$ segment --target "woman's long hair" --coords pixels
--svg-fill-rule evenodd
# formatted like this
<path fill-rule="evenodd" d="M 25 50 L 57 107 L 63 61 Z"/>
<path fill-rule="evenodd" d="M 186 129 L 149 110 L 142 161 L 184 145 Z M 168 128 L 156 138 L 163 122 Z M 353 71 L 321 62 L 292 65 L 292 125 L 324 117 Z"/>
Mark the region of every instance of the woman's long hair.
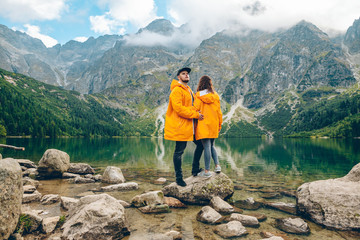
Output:
<path fill-rule="evenodd" d="M 212 83 L 212 79 L 209 76 L 205 75 L 201 77 L 198 84 L 197 91 L 205 90 L 206 89 L 212 93 L 214 93 L 214 88 Z"/>

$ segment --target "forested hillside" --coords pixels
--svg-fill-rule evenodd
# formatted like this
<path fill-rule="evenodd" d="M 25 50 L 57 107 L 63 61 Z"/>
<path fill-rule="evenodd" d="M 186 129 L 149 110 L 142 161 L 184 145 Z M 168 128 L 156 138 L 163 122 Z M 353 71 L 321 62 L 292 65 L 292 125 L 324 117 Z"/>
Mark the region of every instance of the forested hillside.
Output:
<path fill-rule="evenodd" d="M 77 92 L 64 90 L 60 88 L 40 82 L 23 75 L 11 73 L 4 70 L 0 69 L 0 135 L 17 136 L 48 137 L 71 136 L 123 136 L 146 135 L 153 130 L 153 126 L 148 124 L 147 127 L 141 128 L 136 127 L 137 122 L 135 117 L 131 116 L 121 109 L 106 106 L 100 101 L 101 96 L 87 95 L 82 95 Z M 130 127 L 129 122 L 132 123 Z"/>

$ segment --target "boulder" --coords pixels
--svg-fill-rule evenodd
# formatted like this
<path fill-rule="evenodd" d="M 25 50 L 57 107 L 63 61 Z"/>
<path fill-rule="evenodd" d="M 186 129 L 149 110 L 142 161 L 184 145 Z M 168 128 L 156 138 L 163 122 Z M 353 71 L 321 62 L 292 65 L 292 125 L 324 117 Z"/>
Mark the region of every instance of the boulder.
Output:
<path fill-rule="evenodd" d="M 169 207 L 174 208 L 186 208 L 187 206 L 179 200 L 175 198 L 171 197 L 164 197 L 164 203 L 168 205 Z"/>
<path fill-rule="evenodd" d="M 36 191 L 32 192 L 34 193 L 28 194 L 23 194 L 22 201 L 22 203 L 27 203 L 40 201 L 42 196 L 42 194 L 36 190 Z"/>
<path fill-rule="evenodd" d="M 197 215 L 196 219 L 201 222 L 209 224 L 217 224 L 221 222 L 223 218 L 221 214 L 220 214 L 215 210 L 209 206 L 206 206 L 202 208 Z"/>
<path fill-rule="evenodd" d="M 0 226 L 0 239 L 8 239 L 15 229 L 21 212 L 21 207 L 23 191 L 22 176 L 21 168 L 17 161 L 13 159 L 2 159 L 0 162 Z"/>
<path fill-rule="evenodd" d="M 84 163 L 70 163 L 70 166 L 68 170 L 66 170 L 70 173 L 78 174 L 82 175 L 91 174 L 95 174 L 95 170 L 88 164 Z"/>
<path fill-rule="evenodd" d="M 283 218 L 279 219 L 276 219 L 275 222 L 275 226 L 281 230 L 287 232 L 287 233 L 300 234 L 305 235 L 310 234 L 310 229 L 308 225 L 303 219 L 299 218 Z"/>
<path fill-rule="evenodd" d="M 317 181 L 303 184 L 297 190 L 297 204 L 299 213 L 317 223 L 325 226 L 342 230 L 360 230 L 360 162 L 345 176 L 341 178 Z"/>
<path fill-rule="evenodd" d="M 125 181 L 125 179 L 120 168 L 112 166 L 108 166 L 105 170 L 103 176 L 102 174 L 102 179 L 101 181 L 105 183 L 115 184 L 120 183 L 124 183 Z"/>
<path fill-rule="evenodd" d="M 27 168 L 37 168 L 37 167 L 34 162 L 31 161 L 27 159 L 17 159 L 17 163 L 18 162 L 20 166 L 23 166 Z"/>
<path fill-rule="evenodd" d="M 223 173 L 215 174 L 217 173 L 212 173 L 212 176 L 208 178 L 192 177 L 194 176 L 184 179 L 188 186 L 182 187 L 178 186 L 175 182 L 168 185 L 163 188 L 164 195 L 174 197 L 184 202 L 196 204 L 208 204 L 214 196 L 219 196 L 222 200 L 231 197 L 234 192 L 232 180 L 227 176 Z"/>
<path fill-rule="evenodd" d="M 31 194 L 35 192 L 36 191 L 36 187 L 31 185 L 26 185 L 24 186 L 23 187 L 23 193 L 27 194 Z"/>
<path fill-rule="evenodd" d="M 257 218 L 252 216 L 246 215 L 236 213 L 232 213 L 230 217 L 230 221 L 237 221 L 241 222 L 243 226 L 248 227 L 252 227 L 256 228 L 260 227 L 260 226 L 259 222 Z"/>
<path fill-rule="evenodd" d="M 39 176 L 43 178 L 61 178 L 62 174 L 68 170 L 70 166 L 70 158 L 68 154 L 62 151 L 55 149 L 50 149 L 46 150 L 39 162 L 38 167 Z"/>
<path fill-rule="evenodd" d="M 44 218 L 42 221 L 42 232 L 48 234 L 54 231 L 56 227 L 58 222 L 59 222 L 60 218 L 59 216 L 54 216 L 56 217 L 52 217 Z"/>
<path fill-rule="evenodd" d="M 56 194 L 47 194 L 42 197 L 40 201 L 42 205 L 48 205 L 53 204 L 60 201 L 60 196 Z"/>
<path fill-rule="evenodd" d="M 63 209 L 67 211 L 68 210 L 72 207 L 76 205 L 79 201 L 79 199 L 76 199 L 74 198 L 61 196 L 60 199 L 61 203 L 60 205 Z"/>
<path fill-rule="evenodd" d="M 67 219 L 62 227 L 63 231 L 62 238 L 67 239 L 120 239 L 129 234 L 128 228 L 125 216 L 125 208 L 114 198 L 108 194 L 102 193 L 104 194 L 87 196 L 80 198 L 78 203 L 72 208 L 70 210 L 68 214 Z"/>
<path fill-rule="evenodd" d="M 131 201 L 131 204 L 136 207 L 142 207 L 152 205 L 160 205 L 164 204 L 164 195 L 162 191 L 154 191 L 150 192 L 135 196 Z"/>
<path fill-rule="evenodd" d="M 240 237 L 245 235 L 248 234 L 248 233 L 245 227 L 238 221 L 231 221 L 231 222 L 217 226 L 216 227 L 214 230 L 214 232 L 223 238 L 231 238 Z"/>
<path fill-rule="evenodd" d="M 229 214 L 234 212 L 234 208 L 228 203 L 219 197 L 217 196 L 216 196 L 212 198 L 210 202 L 210 206 L 212 207 L 218 212 L 222 214 Z"/>
<path fill-rule="evenodd" d="M 239 208 L 249 210 L 256 210 L 260 208 L 261 207 L 261 203 L 257 202 L 251 197 L 248 198 L 244 200 L 241 200 L 235 201 L 234 205 Z"/>
<path fill-rule="evenodd" d="M 135 190 L 139 188 L 137 183 L 133 182 L 129 182 L 127 183 L 123 183 L 111 185 L 103 187 L 100 188 L 100 190 L 105 192 L 110 191 L 122 191 Z"/>

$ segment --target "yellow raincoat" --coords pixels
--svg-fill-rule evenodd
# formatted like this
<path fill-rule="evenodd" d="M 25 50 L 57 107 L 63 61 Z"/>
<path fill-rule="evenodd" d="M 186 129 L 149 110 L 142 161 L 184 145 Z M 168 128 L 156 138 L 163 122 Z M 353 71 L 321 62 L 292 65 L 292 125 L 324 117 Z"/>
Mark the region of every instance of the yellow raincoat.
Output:
<path fill-rule="evenodd" d="M 194 103 L 194 107 L 204 115 L 204 119 L 198 121 L 197 127 L 195 132 L 196 140 L 208 138 L 218 138 L 219 132 L 221 128 L 222 121 L 222 113 L 220 107 L 220 97 L 216 92 L 212 93 L 206 90 L 196 92 L 196 98 Z"/>
<path fill-rule="evenodd" d="M 195 99 L 195 96 L 188 85 L 187 87 L 175 80 L 173 80 L 170 87 L 171 93 L 169 97 L 169 103 L 166 115 L 165 124 L 165 130 L 164 138 L 168 140 L 179 141 L 193 141 L 194 127 L 193 118 L 199 119 L 199 114 L 192 105 L 192 93 Z"/>

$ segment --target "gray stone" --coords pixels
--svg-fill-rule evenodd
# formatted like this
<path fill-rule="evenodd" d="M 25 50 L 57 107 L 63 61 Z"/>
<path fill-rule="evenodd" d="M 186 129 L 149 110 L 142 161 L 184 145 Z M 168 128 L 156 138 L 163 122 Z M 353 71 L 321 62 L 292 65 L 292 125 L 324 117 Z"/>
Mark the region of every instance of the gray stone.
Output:
<path fill-rule="evenodd" d="M 125 216 L 125 209 L 116 199 L 104 193 L 104 194 L 88 196 L 82 197 L 76 205 L 69 210 L 67 219 L 62 227 L 63 231 L 62 238 L 67 239 L 122 239 L 124 236 L 129 234 Z"/>
<path fill-rule="evenodd" d="M 31 185 L 26 185 L 24 186 L 23 187 L 23 193 L 27 194 L 31 194 L 35 192 L 36 191 L 36 187 Z"/>
<path fill-rule="evenodd" d="M 161 185 L 166 183 L 167 179 L 162 177 L 157 179 L 154 181 L 154 184 Z"/>
<path fill-rule="evenodd" d="M 193 176 L 185 179 L 187 186 L 183 187 L 179 186 L 175 183 L 168 185 L 163 188 L 164 195 L 174 197 L 182 201 L 183 202 L 187 202 L 195 204 L 208 204 L 214 196 L 218 196 L 223 199 L 230 197 L 234 192 L 233 183 L 229 177 L 222 173 L 217 174 L 212 172 L 212 177 L 208 178 L 193 177 Z"/>
<path fill-rule="evenodd" d="M 107 192 L 110 191 L 122 191 L 135 190 L 139 188 L 137 183 L 133 182 L 126 182 L 128 183 L 123 183 L 101 187 L 100 190 L 103 191 Z"/>
<path fill-rule="evenodd" d="M 16 159 L 17 161 L 20 165 L 21 166 L 23 166 L 27 168 L 37 168 L 37 167 L 34 162 L 31 161 L 27 159 Z"/>
<path fill-rule="evenodd" d="M 68 170 L 70 166 L 70 158 L 68 154 L 62 151 L 54 149 L 49 149 L 47 150 L 46 150 L 39 162 L 38 167 L 38 171 L 40 176 L 44 178 L 61 178 L 62 174 Z"/>
<path fill-rule="evenodd" d="M 238 221 L 232 221 L 230 222 L 225 224 L 221 224 L 221 225 L 215 227 L 214 232 L 220 236 L 224 238 L 229 238 L 240 237 L 248 234 L 248 233 L 245 227 Z"/>
<path fill-rule="evenodd" d="M 230 221 L 237 221 L 241 222 L 243 226 L 248 227 L 253 227 L 258 228 L 260 226 L 259 222 L 257 218 L 252 216 L 240 214 L 236 213 L 232 213 L 230 217 Z"/>
<path fill-rule="evenodd" d="M 72 198 L 68 197 L 61 196 L 60 198 L 61 202 L 60 206 L 65 210 L 69 210 L 72 207 L 76 205 L 79 201 L 79 199 Z"/>
<path fill-rule="evenodd" d="M 52 217 L 44 218 L 42 221 L 42 231 L 47 234 L 48 234 L 54 231 L 58 222 L 59 222 L 60 218 L 59 216 L 56 216 Z"/>
<path fill-rule="evenodd" d="M 303 219 L 299 218 L 282 218 L 280 219 L 276 219 L 275 222 L 275 226 L 281 230 L 286 232 L 288 233 L 299 234 L 303 234 L 305 235 L 310 234 L 310 229 L 308 225 Z"/>
<path fill-rule="evenodd" d="M 31 178 L 27 177 L 24 177 L 22 181 L 23 181 L 23 185 L 25 186 L 26 185 L 32 185 L 36 187 L 37 189 L 40 184 L 40 182 Z"/>
<path fill-rule="evenodd" d="M 120 183 L 124 183 L 125 181 L 125 179 L 120 168 L 112 166 L 108 166 L 105 170 L 103 175 L 102 176 L 102 182 L 106 183 L 115 184 Z"/>
<path fill-rule="evenodd" d="M 234 203 L 235 206 L 242 209 L 252 210 L 256 210 L 260 208 L 261 207 L 261 203 L 257 202 L 251 197 L 244 200 L 239 200 Z"/>
<path fill-rule="evenodd" d="M 210 202 L 210 206 L 212 207 L 218 212 L 222 214 L 229 214 L 234 212 L 234 208 L 228 203 L 219 197 L 217 196 L 216 196 L 212 198 Z"/>
<path fill-rule="evenodd" d="M 149 192 L 139 195 L 135 196 L 131 201 L 131 204 L 136 207 L 142 207 L 150 205 L 160 205 L 164 204 L 164 195 L 162 191 L 151 191 L 153 192 Z"/>
<path fill-rule="evenodd" d="M 15 229 L 21 212 L 21 207 L 23 191 L 22 176 L 21 168 L 17 161 L 13 159 L 2 159 L 0 162 L 0 226 L 0 239 L 8 239 Z"/>
<path fill-rule="evenodd" d="M 76 174 L 68 172 L 64 172 L 62 175 L 62 178 L 65 179 L 73 178 L 80 177 L 80 175 L 78 174 Z"/>
<path fill-rule="evenodd" d="M 42 196 L 42 194 L 36 190 L 37 191 L 35 191 L 31 194 L 23 194 L 22 203 L 27 203 L 40 201 Z"/>
<path fill-rule="evenodd" d="M 209 224 L 217 224 L 221 222 L 223 218 L 222 219 L 222 215 L 215 210 L 209 206 L 204 206 L 199 212 L 197 215 L 196 219 L 201 222 Z"/>
<path fill-rule="evenodd" d="M 79 176 L 75 178 L 74 181 L 75 184 L 92 183 L 96 182 L 95 181 L 94 179 L 86 178 Z"/>
<path fill-rule="evenodd" d="M 89 174 L 95 174 L 95 170 L 88 164 L 84 163 L 70 163 L 70 166 L 68 170 L 67 171 L 71 173 L 84 175 Z"/>
<path fill-rule="evenodd" d="M 48 205 L 56 203 L 60 201 L 60 196 L 56 194 L 49 194 L 45 195 L 41 198 L 40 202 L 44 205 Z"/>
<path fill-rule="evenodd" d="M 276 202 L 262 202 L 263 205 L 269 208 L 277 209 L 278 210 L 291 214 L 296 215 L 297 210 L 296 206 L 297 205 L 292 203 Z"/>
<path fill-rule="evenodd" d="M 360 164 L 358 164 L 344 177 L 335 179 L 323 180 L 307 183 L 300 186 L 297 191 L 297 204 L 299 213 L 319 224 L 329 227 L 344 230 L 360 229 Z"/>
<path fill-rule="evenodd" d="M 143 207 L 137 208 L 143 213 L 147 213 L 145 214 L 152 213 L 167 213 L 171 212 L 168 205 L 164 204 L 159 204 L 155 205 L 148 205 Z"/>

